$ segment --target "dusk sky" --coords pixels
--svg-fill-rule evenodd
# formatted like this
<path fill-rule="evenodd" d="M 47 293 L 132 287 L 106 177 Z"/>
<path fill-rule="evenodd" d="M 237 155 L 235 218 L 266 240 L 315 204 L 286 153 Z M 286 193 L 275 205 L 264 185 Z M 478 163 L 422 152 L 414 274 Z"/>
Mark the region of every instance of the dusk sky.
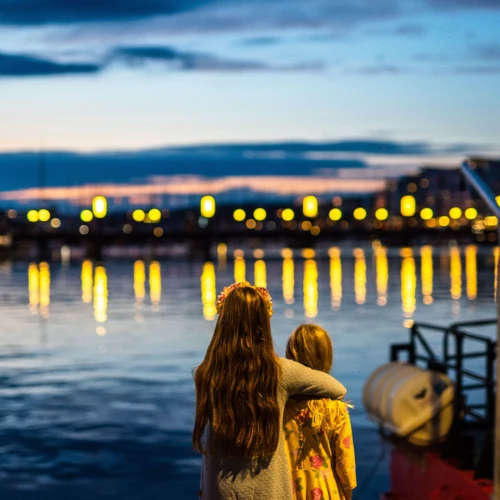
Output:
<path fill-rule="evenodd" d="M 0 151 L 52 149 L 83 151 L 136 149 L 168 145 L 301 140 L 378 139 L 397 141 L 424 141 L 432 145 L 496 154 L 500 151 L 500 0 L 89 0 L 82 2 L 63 0 L 0 0 Z"/>

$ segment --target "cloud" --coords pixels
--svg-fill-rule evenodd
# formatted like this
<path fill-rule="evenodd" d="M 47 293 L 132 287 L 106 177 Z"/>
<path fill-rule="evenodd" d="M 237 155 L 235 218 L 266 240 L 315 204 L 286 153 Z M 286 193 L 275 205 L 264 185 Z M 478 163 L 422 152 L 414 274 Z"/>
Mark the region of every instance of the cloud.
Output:
<path fill-rule="evenodd" d="M 212 54 L 196 52 L 179 51 L 170 47 L 158 46 L 138 46 L 136 47 L 122 47 L 115 49 L 111 57 L 112 60 L 121 61 L 132 67 L 152 62 L 163 63 L 171 70 L 185 71 L 228 72 L 269 71 L 291 71 L 320 71 L 325 68 L 321 62 L 305 62 L 290 64 L 277 64 L 260 61 L 223 58 Z"/>
<path fill-rule="evenodd" d="M 261 29 L 266 27 L 281 28 L 316 28 L 322 26 L 335 27 L 340 31 L 363 22 L 368 22 L 395 17 L 401 12 L 401 0 L 310 0 L 303 2 L 296 0 L 138 0 L 93 0 L 79 1 L 57 0 L 2 0 L 1 5 L 0 25 L 32 26 L 43 25 L 66 25 L 87 24 L 91 22 L 134 21 L 160 17 L 162 23 L 175 15 L 175 21 L 168 29 L 179 29 L 185 33 L 197 31 L 237 31 L 243 28 L 252 29 Z"/>
<path fill-rule="evenodd" d="M 209 2 L 212 0 L 108 0 L 104 1 L 98 0 L 72 1 L 64 0 L 2 0 L 1 5 L 0 24 L 7 25 L 25 25 L 70 24 L 100 21 L 119 21 L 141 19 L 162 15 L 168 15 L 191 10 Z"/>
<path fill-rule="evenodd" d="M 451 9 L 455 10 L 460 7 L 464 8 L 473 9 L 500 9 L 500 4 L 499 0 L 427 0 L 429 5 L 432 7 L 441 8 Z"/>
<path fill-rule="evenodd" d="M 0 53 L 0 77 L 28 77 L 77 74 L 94 74 L 98 72 L 102 69 L 101 65 L 92 63 L 61 63 L 33 56 L 20 54 L 10 54 Z"/>
<path fill-rule="evenodd" d="M 256 37 L 251 37 L 245 38 L 239 41 L 237 45 L 244 46 L 266 46 L 275 45 L 281 43 L 282 39 L 278 37 L 274 36 L 260 36 Z"/>
<path fill-rule="evenodd" d="M 122 47 L 112 50 L 100 60 L 93 62 L 59 62 L 40 55 L 12 54 L 0 53 L 0 77 L 39 77 L 43 76 L 96 74 L 105 70 L 111 64 L 116 62 L 125 64 L 132 69 L 153 63 L 162 64 L 168 71 L 233 72 L 250 72 L 255 71 L 284 72 L 322 71 L 325 67 L 319 62 L 306 62 L 290 64 L 274 64 L 263 61 L 251 60 L 228 59 L 209 53 L 186 52 L 163 46 L 150 46 L 148 47 Z"/>
<path fill-rule="evenodd" d="M 377 64 L 373 65 L 367 65 L 352 69 L 347 71 L 348 73 L 364 75 L 398 75 L 403 74 L 408 72 L 408 69 L 404 67 L 392 64 Z"/>
<path fill-rule="evenodd" d="M 500 61 L 500 44 L 494 43 L 484 44 L 475 46 L 471 48 L 471 52 L 473 56 L 479 59 L 486 61 Z"/>
<path fill-rule="evenodd" d="M 495 65 L 462 65 L 454 67 L 449 71 L 456 74 L 471 75 L 486 75 L 496 75 L 500 73 L 500 63 Z"/>

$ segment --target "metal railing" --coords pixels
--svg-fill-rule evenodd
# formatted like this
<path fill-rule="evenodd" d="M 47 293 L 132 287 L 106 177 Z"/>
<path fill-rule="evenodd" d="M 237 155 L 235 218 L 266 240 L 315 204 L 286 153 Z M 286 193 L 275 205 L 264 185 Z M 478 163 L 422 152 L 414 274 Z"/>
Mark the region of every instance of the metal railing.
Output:
<path fill-rule="evenodd" d="M 455 384 L 456 395 L 455 400 L 455 417 L 463 416 L 462 420 L 465 425 L 492 425 L 495 420 L 495 366 L 497 343 L 490 338 L 469 332 L 468 329 L 495 325 L 498 320 L 484 320 L 455 323 L 447 327 L 419 322 L 414 323 L 410 330 L 410 341 L 406 343 L 395 344 L 391 345 L 391 361 L 401 361 L 400 354 L 407 353 L 407 363 L 421 365 L 428 369 L 445 372 L 451 377 Z M 442 335 L 439 351 L 432 347 L 425 336 L 424 331 L 431 331 Z M 484 361 L 484 371 L 471 370 L 464 365 L 467 359 L 476 359 Z M 471 403 L 467 396 L 472 391 L 483 391 L 482 403 Z M 470 343 L 480 346 L 469 350 Z"/>

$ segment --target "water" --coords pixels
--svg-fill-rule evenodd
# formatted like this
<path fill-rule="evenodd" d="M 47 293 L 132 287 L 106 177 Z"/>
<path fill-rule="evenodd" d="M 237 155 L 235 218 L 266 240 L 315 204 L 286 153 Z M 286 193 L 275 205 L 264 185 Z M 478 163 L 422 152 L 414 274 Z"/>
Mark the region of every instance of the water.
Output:
<path fill-rule="evenodd" d="M 242 277 L 269 287 L 274 302 L 273 333 L 278 352 L 283 353 L 287 337 L 296 325 L 305 321 L 319 322 L 330 332 L 335 344 L 334 374 L 348 387 L 348 397 L 356 405 L 352 417 L 360 485 L 379 458 L 381 448 L 375 426 L 366 419 L 361 402 L 362 385 L 373 369 L 387 360 L 390 343 L 407 339 L 403 323 L 413 318 L 443 324 L 459 320 L 494 317 L 494 252 L 490 247 L 389 249 L 372 248 L 331 250 L 329 257 L 315 259 L 313 253 L 295 251 L 292 259 L 286 250 L 283 258 L 268 259 L 258 251 L 225 263 L 225 247 L 219 247 L 219 264 L 173 260 L 157 262 L 114 261 L 97 268 L 90 263 L 43 264 L 3 263 L 0 267 L 1 326 L 0 333 L 0 490 L 3 499 L 52 499 L 109 498 L 132 499 L 196 498 L 200 459 L 191 451 L 190 436 L 193 420 L 194 398 L 192 370 L 203 357 L 214 326 L 216 291 Z M 373 499 L 389 487 L 388 459 L 384 458 L 362 498 Z"/>

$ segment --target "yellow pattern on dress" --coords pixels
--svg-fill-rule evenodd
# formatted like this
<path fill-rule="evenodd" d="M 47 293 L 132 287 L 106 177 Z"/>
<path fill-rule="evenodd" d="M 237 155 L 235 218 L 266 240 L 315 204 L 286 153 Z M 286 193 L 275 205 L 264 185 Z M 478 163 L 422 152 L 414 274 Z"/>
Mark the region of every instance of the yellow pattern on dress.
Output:
<path fill-rule="evenodd" d="M 352 490 L 356 487 L 355 458 L 351 426 L 348 410 L 348 404 L 341 401 L 325 399 L 315 400 L 298 400 L 290 398 L 285 408 L 284 417 L 284 429 L 285 445 L 292 477 L 293 500 L 352 500 Z"/>

